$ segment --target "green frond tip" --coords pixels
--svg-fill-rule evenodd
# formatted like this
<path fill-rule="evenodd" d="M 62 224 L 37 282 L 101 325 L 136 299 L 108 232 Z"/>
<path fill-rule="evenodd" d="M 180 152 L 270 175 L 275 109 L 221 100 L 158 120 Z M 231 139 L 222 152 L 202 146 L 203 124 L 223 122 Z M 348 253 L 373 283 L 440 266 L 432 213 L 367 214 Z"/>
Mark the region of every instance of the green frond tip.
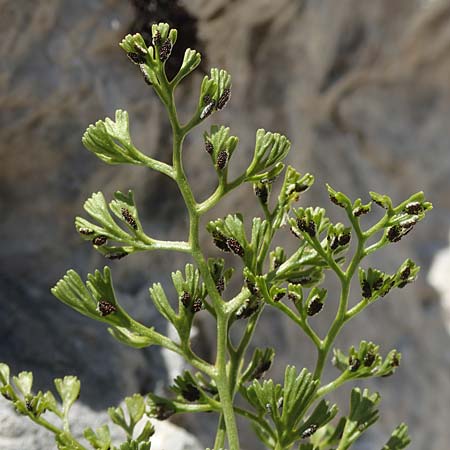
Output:
<path fill-rule="evenodd" d="M 137 440 L 132 440 L 127 442 L 120 445 L 119 450 L 150 450 L 151 446 L 151 442 L 140 442 Z"/>
<path fill-rule="evenodd" d="M 80 393 L 81 384 L 77 377 L 73 376 L 66 376 L 62 379 L 55 379 L 54 383 L 58 393 L 62 401 L 64 411 L 67 413 L 71 407 L 78 398 Z"/>
<path fill-rule="evenodd" d="M 245 175 L 245 181 L 254 181 L 254 177 L 262 172 L 267 170 L 279 163 L 286 157 L 291 147 L 291 143 L 285 136 L 278 133 L 267 132 L 263 129 L 259 129 L 256 134 L 256 141 L 253 159 Z"/>
<path fill-rule="evenodd" d="M 231 252 L 238 256 L 242 257 L 247 263 L 251 258 L 252 249 L 246 237 L 242 214 L 230 214 L 226 218 L 208 222 L 207 229 L 212 236 L 214 244 L 221 250 L 225 252 Z"/>
<path fill-rule="evenodd" d="M 106 258 L 112 260 L 120 259 L 134 252 L 152 249 L 153 239 L 146 235 L 142 227 L 132 191 L 125 193 L 118 191 L 114 195 L 114 199 L 108 204 L 105 199 L 104 195 L 100 192 L 94 193 L 85 201 L 84 206 L 85 211 L 90 215 L 90 220 L 80 217 L 76 217 L 75 222 L 76 229 L 82 239 L 91 242 L 94 248 Z"/>
<path fill-rule="evenodd" d="M 101 273 L 98 269 L 92 274 L 89 273 L 85 284 L 75 270 L 69 270 L 65 276 L 51 289 L 52 293 L 61 301 L 87 317 L 106 323 L 113 327 L 108 331 L 118 340 L 127 345 L 138 348 L 146 347 L 158 342 L 157 335 L 152 328 L 147 328 L 133 320 L 123 309 L 117 301 L 112 283 L 110 269 L 106 266 Z"/>
<path fill-rule="evenodd" d="M 331 202 L 340 207 L 345 208 L 343 209 L 348 209 L 352 208 L 352 204 L 350 200 L 346 195 L 341 192 L 336 191 L 328 184 L 326 184 L 326 185 Z"/>
<path fill-rule="evenodd" d="M 351 393 L 350 408 L 350 412 L 343 431 L 341 442 L 339 448 L 343 450 L 347 450 L 359 437 L 363 432 L 377 421 L 379 417 L 379 411 L 377 410 L 377 406 L 381 399 L 380 395 L 376 393 L 371 394 L 366 388 L 362 391 L 358 388 L 354 388 Z"/>
<path fill-rule="evenodd" d="M 0 383 L 3 385 L 8 385 L 10 381 L 10 369 L 8 365 L 4 363 L 0 363 Z"/>
<path fill-rule="evenodd" d="M 118 44 L 125 52 L 130 53 L 135 53 L 139 51 L 143 53 L 147 53 L 147 47 L 141 33 L 137 33 L 133 35 L 130 34 L 126 35 L 124 39 Z"/>
<path fill-rule="evenodd" d="M 228 102 L 231 96 L 231 77 L 228 72 L 222 69 L 213 68 L 209 77 L 205 76 L 202 83 L 197 111 L 197 115 L 199 120 L 205 119 L 215 111 L 223 109 Z"/>
<path fill-rule="evenodd" d="M 129 123 L 128 112 L 121 110 L 117 110 L 115 114 L 115 121 L 109 118 L 97 121 L 95 124 L 89 125 L 82 138 L 82 142 L 85 147 L 103 161 L 109 164 L 119 164 L 126 163 L 138 165 L 142 165 L 144 156 L 136 149 L 132 143 L 129 128 Z"/>
<path fill-rule="evenodd" d="M 130 419 L 130 423 L 135 425 L 141 420 L 145 413 L 145 402 L 143 397 L 139 394 L 134 394 L 133 396 L 125 398 L 125 404 L 126 404 Z"/>
<path fill-rule="evenodd" d="M 31 391 L 33 383 L 33 373 L 31 372 L 23 371 L 18 374 L 18 375 L 13 377 L 13 380 L 15 385 L 19 390 L 22 394 L 25 397 L 31 394 Z"/>
<path fill-rule="evenodd" d="M 321 400 L 317 405 L 309 416 L 299 427 L 294 433 L 302 439 L 306 439 L 310 437 L 315 434 L 318 430 L 326 425 L 335 417 L 338 412 L 338 407 L 335 405 L 330 405 L 329 401 Z"/>
<path fill-rule="evenodd" d="M 371 342 L 361 341 L 358 349 L 352 346 L 347 355 L 337 349 L 332 350 L 334 354 L 332 362 L 341 372 L 346 372 L 346 378 L 351 379 L 371 377 L 386 377 L 392 375 L 400 365 L 401 355 L 397 350 L 391 350 L 384 359 L 380 356 L 379 346 Z"/>
<path fill-rule="evenodd" d="M 127 411 L 127 419 L 125 416 L 124 409 L 120 406 L 116 408 L 112 407 L 108 408 L 108 413 L 112 421 L 126 432 L 126 434 L 130 436 L 134 435 L 134 430 L 138 422 L 144 417 L 146 406 L 144 398 L 139 394 L 134 394 L 133 396 L 124 398 Z M 137 439 L 139 441 L 145 436 L 147 440 L 154 433 L 154 429 L 150 422 L 148 422 Z"/>
<path fill-rule="evenodd" d="M 299 237 L 308 235 L 311 238 L 319 238 L 321 234 L 327 230 L 330 224 L 330 221 L 326 215 L 326 212 L 324 208 L 317 207 L 315 208 L 309 207 L 307 208 L 298 208 L 293 210 L 293 211 L 297 219 L 290 219 L 291 229 L 296 236 Z"/>
<path fill-rule="evenodd" d="M 299 200 L 300 196 L 310 188 L 314 182 L 314 176 L 308 173 L 304 175 L 302 175 L 291 166 L 288 166 L 286 172 L 283 184 L 279 195 L 278 202 L 283 213 L 287 213 L 290 209 L 293 203 Z"/>
<path fill-rule="evenodd" d="M 171 29 L 168 23 L 159 22 L 161 23 L 152 25 L 152 36 L 154 41 L 154 44 L 158 45 L 157 41 L 155 42 L 158 38 L 162 41 L 169 39 L 173 46 L 176 42 L 177 38 L 177 29 Z"/>
<path fill-rule="evenodd" d="M 201 61 L 201 54 L 195 50 L 190 49 L 186 49 L 181 67 L 180 67 L 179 71 L 171 82 L 172 86 L 176 86 L 180 81 L 196 69 L 199 65 Z"/>
<path fill-rule="evenodd" d="M 109 450 L 111 447 L 111 436 L 110 431 L 108 425 L 104 425 L 98 428 L 97 428 L 95 432 L 92 428 L 88 428 L 84 430 L 84 436 L 93 447 L 97 450 Z"/>
<path fill-rule="evenodd" d="M 390 211 L 392 210 L 392 201 L 390 197 L 386 195 L 380 194 L 376 192 L 370 190 L 369 194 L 373 202 L 377 204 L 379 206 Z"/>
<path fill-rule="evenodd" d="M 239 141 L 236 136 L 230 136 L 230 128 L 227 127 L 214 125 L 210 128 L 210 132 L 204 132 L 205 148 L 210 155 L 213 163 L 219 175 L 223 173 L 222 171 L 226 168 L 231 157 L 237 146 Z"/>
<path fill-rule="evenodd" d="M 173 46 L 174 46 L 177 39 L 177 29 L 171 29 L 167 23 L 161 23 L 157 24 L 152 24 L 152 40 L 153 46 L 155 50 L 155 56 L 154 63 L 159 64 L 164 64 L 171 54 Z"/>
<path fill-rule="evenodd" d="M 257 380 L 253 381 L 243 393 L 249 403 L 253 405 L 261 415 L 269 415 L 279 429 L 289 430 L 293 432 L 302 420 L 318 387 L 318 380 L 314 380 L 312 375 L 305 368 L 298 375 L 295 366 L 287 366 L 284 379 L 284 385 L 274 384 L 273 380 L 264 380 L 262 383 Z M 290 434 L 288 441 L 293 442 L 297 437 Z"/>
<path fill-rule="evenodd" d="M 410 444 L 411 440 L 408 434 L 408 427 L 403 423 L 396 427 L 388 441 L 381 450 L 401 450 L 405 448 Z"/>
<path fill-rule="evenodd" d="M 172 307 L 161 284 L 162 283 L 154 283 L 149 289 L 150 296 L 156 308 L 163 317 L 168 321 L 175 325 L 178 321 L 178 317 Z"/>
<path fill-rule="evenodd" d="M 87 317 L 113 325 L 122 326 L 129 324 L 129 319 L 127 315 L 120 306 L 117 301 L 112 284 L 110 269 L 106 266 L 102 272 L 96 270 L 93 274 L 89 274 L 85 284 L 75 270 L 69 270 L 65 275 L 51 290 L 52 294 L 64 303 Z"/>

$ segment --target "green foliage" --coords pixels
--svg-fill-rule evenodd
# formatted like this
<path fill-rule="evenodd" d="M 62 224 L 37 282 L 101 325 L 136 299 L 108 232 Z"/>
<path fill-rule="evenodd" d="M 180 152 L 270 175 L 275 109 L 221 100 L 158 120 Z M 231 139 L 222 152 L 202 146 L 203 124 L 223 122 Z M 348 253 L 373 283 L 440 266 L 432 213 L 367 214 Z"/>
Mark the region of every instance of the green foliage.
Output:
<path fill-rule="evenodd" d="M 376 407 L 381 399 L 379 393 L 370 394 L 366 388 L 362 391 L 358 388 L 354 388 L 351 393 L 350 407 L 350 411 L 345 423 L 341 440 L 339 445 L 339 449 L 345 450 L 349 448 L 363 432 L 377 421 L 379 417 L 379 413 Z"/>
<path fill-rule="evenodd" d="M 408 434 L 408 427 L 404 424 L 400 424 L 393 432 L 387 443 L 383 446 L 382 450 L 400 450 L 405 448 L 409 445 L 410 441 Z"/>
<path fill-rule="evenodd" d="M 263 377 L 265 373 L 269 370 L 272 365 L 274 359 L 275 353 L 274 349 L 270 348 L 263 349 L 256 348 L 253 355 L 247 368 L 243 373 L 241 379 L 241 383 L 253 380 L 258 380 Z"/>
<path fill-rule="evenodd" d="M 109 428 L 107 425 L 103 425 L 94 432 L 91 428 L 87 428 L 84 432 L 84 436 L 89 442 L 94 449 L 103 450 L 108 450 L 111 446 L 111 438 Z"/>
<path fill-rule="evenodd" d="M 135 252 L 152 250 L 164 248 L 167 242 L 161 242 L 146 235 L 142 227 L 132 191 L 125 193 L 118 191 L 114 194 L 114 199 L 108 204 L 101 192 L 95 193 L 84 203 L 84 210 L 91 216 L 92 222 L 81 217 L 76 217 L 75 226 L 81 238 L 92 243 L 93 247 L 109 260 L 117 260 Z"/>
<path fill-rule="evenodd" d="M 244 392 L 245 399 L 256 409 L 259 418 L 268 417 L 275 425 L 264 444 L 273 446 L 272 436 L 276 436 L 276 441 L 280 443 L 283 448 L 290 447 L 295 441 L 312 436 L 317 430 L 327 424 L 337 414 L 337 408 L 334 404 L 331 408 L 325 400 L 319 402 L 308 417 L 304 418 L 306 412 L 313 402 L 319 381 L 314 379 L 312 374 L 304 368 L 298 376 L 295 367 L 287 366 L 285 374 L 284 385 L 274 384 L 273 380 L 266 380 L 261 383 L 256 379 Z M 265 429 L 261 428 L 260 435 L 264 436 Z"/>
<path fill-rule="evenodd" d="M 334 350 L 333 364 L 344 373 L 346 378 L 386 377 L 393 374 L 400 363 L 401 359 L 401 354 L 396 350 L 391 350 L 384 360 L 379 353 L 379 347 L 371 342 L 361 341 L 357 350 L 352 346 L 349 351 L 348 355 L 344 355 L 344 353 L 337 349 Z"/>
<path fill-rule="evenodd" d="M 51 291 L 58 299 L 84 316 L 107 324 L 110 334 L 125 345 L 139 348 L 157 344 L 178 354 L 197 371 L 183 371 L 171 385 L 172 395 L 165 397 L 151 393 L 126 397 L 124 404 L 108 409 L 111 424 L 84 430 L 85 444 L 70 431 L 69 411 L 80 393 L 80 383 L 74 375 L 54 380 L 62 404 L 49 392 L 33 392 L 33 375 L 28 371 L 11 377 L 8 365 L 0 362 L 0 392 L 15 410 L 53 433 L 59 450 L 149 450 L 154 429 L 149 418 L 163 420 L 180 413 L 215 412 L 218 416 L 218 428 L 214 449 L 240 450 L 235 415 L 239 414 L 250 421 L 258 437 L 269 449 L 330 450 L 347 450 L 378 418 L 379 394 L 356 388 L 352 390 L 349 414 L 332 423 L 339 410 L 325 399 L 326 395 L 352 380 L 393 375 L 402 357 L 395 349 L 382 358 L 379 346 L 363 340 L 346 353 L 334 348 L 333 363 L 341 374 L 325 385 L 322 374 L 338 333 L 345 324 L 375 301 L 415 280 L 420 268 L 408 258 L 393 275 L 363 264 L 364 257 L 405 237 L 432 207 L 420 191 L 396 206 L 387 195 L 370 192 L 370 201 L 355 200 L 327 185 L 328 194 L 332 203 L 343 210 L 345 222 L 332 223 L 323 207 L 299 207 L 297 203 L 314 183 L 314 177 L 287 167 L 277 195 L 272 196 L 276 179 L 282 175 L 291 143 L 281 134 L 258 129 L 252 161 L 236 179 L 229 179 L 229 166 L 238 150 L 238 138 L 231 134 L 230 128 L 213 124 L 203 134 L 205 150 L 210 156 L 217 179 L 217 189 L 205 200 L 197 203 L 183 168 L 182 143 L 194 128 L 227 105 L 231 95 L 231 77 L 226 71 L 213 68 L 201 83 L 197 105 L 189 120 L 183 125 L 178 118 L 174 92 L 180 82 L 197 68 L 202 57 L 196 50 L 187 49 L 179 71 L 170 81 L 164 69 L 177 39 L 177 32 L 164 23 L 152 25 L 152 41 L 146 43 L 140 34 L 125 36 L 120 45 L 165 106 L 172 130 L 173 146 L 172 165 L 145 155 L 132 144 L 127 111 L 117 110 L 114 120 L 107 118 L 89 126 L 81 140 L 87 149 L 107 164 L 133 164 L 161 172 L 177 184 L 189 215 L 189 237 L 181 241 L 159 240 L 146 235 L 132 191 L 115 193 L 109 204 L 101 192 L 95 193 L 83 204 L 89 219 L 77 217 L 75 223 L 79 235 L 108 259 L 119 259 L 139 251 L 163 250 L 187 253 L 193 260 L 171 274 L 176 298 L 169 298 L 163 285 L 157 282 L 150 287 L 150 296 L 156 309 L 176 330 L 178 337 L 174 340 L 134 320 L 120 304 L 114 291 L 110 269 L 97 270 L 83 281 L 77 272 L 70 269 Z M 247 354 L 261 315 L 272 308 L 285 315 L 313 342 L 318 356 L 314 369 L 297 371 L 294 366 L 286 366 L 283 385 L 265 377 L 276 359 L 274 350 L 256 348 L 249 359 Z M 261 207 L 261 216 L 250 221 L 238 212 L 209 222 L 206 228 L 218 250 L 229 253 L 236 267 L 228 267 L 223 258 L 206 256 L 200 244 L 200 218 L 231 191 L 249 182 Z M 191 345 L 192 326 L 200 314 L 210 315 L 216 324 L 216 356 L 214 364 L 196 354 Z M 317 314 L 330 306 L 338 310 L 326 333 L 321 337 L 313 327 Z M 396 428 L 382 450 L 401 450 L 409 444 L 406 425 Z M 285 230 L 288 225 L 296 240 L 291 250 L 272 246 L 276 234 Z M 350 284 L 359 275 L 360 297 L 357 304 L 349 308 Z M 341 295 L 329 294 L 322 284 L 329 275 L 337 277 Z M 242 284 L 238 294 L 230 299 L 226 288 L 233 274 Z M 112 443 L 110 425 L 119 427 L 127 435 L 124 443 Z M 382 216 L 367 229 L 363 218 L 373 213 L 377 205 Z M 233 324 L 242 318 L 239 334 L 231 339 Z M 49 413 L 55 416 L 50 422 L 46 418 Z"/>
<path fill-rule="evenodd" d="M 115 122 L 107 117 L 104 121 L 100 120 L 93 125 L 90 125 L 83 136 L 82 141 L 85 147 L 93 153 L 103 161 L 109 164 L 122 164 L 127 163 L 141 165 L 145 165 L 145 157 L 133 146 L 130 135 L 129 128 L 129 120 L 127 111 L 117 110 L 115 116 Z"/>

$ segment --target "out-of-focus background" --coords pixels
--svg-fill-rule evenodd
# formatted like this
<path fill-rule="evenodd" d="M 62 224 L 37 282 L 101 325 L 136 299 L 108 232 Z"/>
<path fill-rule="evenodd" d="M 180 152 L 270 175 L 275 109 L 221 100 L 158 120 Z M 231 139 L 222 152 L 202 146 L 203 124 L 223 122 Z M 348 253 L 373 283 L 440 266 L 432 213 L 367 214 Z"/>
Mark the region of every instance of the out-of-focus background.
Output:
<path fill-rule="evenodd" d="M 186 47 L 198 48 L 204 55 L 202 69 L 182 84 L 178 97 L 180 114 L 187 118 L 197 99 L 202 73 L 212 66 L 227 69 L 233 76 L 232 100 L 227 108 L 202 125 L 186 143 L 187 169 L 198 194 L 214 188 L 214 173 L 202 145 L 202 132 L 212 123 L 227 124 L 242 140 L 233 162 L 236 171 L 249 160 L 256 127 L 285 133 L 294 143 L 288 161 L 301 171 L 316 174 L 316 185 L 303 199 L 303 204 L 323 205 L 339 217 L 327 198 L 324 181 L 354 197 L 368 198 L 369 189 L 388 194 L 398 203 L 417 190 L 424 190 L 435 207 L 430 216 L 402 241 L 382 251 L 369 261 L 375 266 L 392 272 L 409 256 L 423 267 L 416 284 L 394 292 L 370 308 L 343 332 L 336 345 L 345 349 L 365 338 L 380 344 L 384 353 L 395 347 L 403 353 L 402 366 L 395 376 L 360 383 L 382 393 L 381 419 L 358 445 L 357 449 L 378 450 L 399 421 L 408 422 L 413 440 L 411 450 L 448 450 L 450 438 L 450 257 L 446 251 L 450 221 L 450 8 L 449 0 L 185 0 L 45 0 L 0 0 L 0 175 L 1 233 L 0 258 L 0 360 L 9 363 L 13 371 L 34 370 L 36 387 L 48 390 L 54 377 L 73 373 L 82 380 L 82 395 L 73 415 L 76 432 L 106 419 L 105 409 L 133 392 L 163 391 L 183 366 L 181 360 L 157 349 L 133 350 L 116 343 L 102 325 L 82 317 L 54 299 L 48 289 L 71 267 L 83 274 L 105 265 L 105 260 L 75 234 L 72 218 L 82 213 L 82 203 L 93 191 L 102 190 L 108 198 L 116 190 L 134 189 L 143 223 L 151 236 L 174 238 L 186 230 L 186 215 L 174 185 L 157 175 L 139 168 L 106 166 L 83 148 L 79 139 L 87 125 L 121 108 L 129 111 L 134 143 L 150 155 L 168 161 L 170 153 L 169 127 L 162 106 L 117 44 L 127 32 L 148 32 L 149 23 L 164 20 L 179 29 L 178 51 L 171 58 L 176 67 Z M 146 290 L 153 281 L 168 284 L 170 271 L 179 268 L 185 261 L 158 252 L 110 263 L 119 296 L 134 316 L 165 331 L 165 326 L 152 307 Z M 255 342 L 276 347 L 278 357 L 269 375 L 279 380 L 286 363 L 310 367 L 314 354 L 306 338 L 282 316 L 267 310 Z M 154 449 L 198 449 L 210 446 L 216 419 L 207 414 L 175 419 L 176 425 L 164 423 Z M 5 401 L 0 401 L 0 450 L 47 450 L 55 447 L 50 435 L 12 413 Z M 260 215 L 250 187 L 243 187 L 209 215 L 214 218 L 238 210 Z M 215 345 L 209 325 L 199 314 L 196 343 L 202 354 L 213 358 Z M 329 309 L 313 321 L 322 334 L 332 316 L 335 296 L 330 292 Z M 241 424 L 243 448 L 260 450 L 250 430 Z M 348 388 L 332 398 L 347 410 Z M 330 366 L 325 377 L 330 380 L 337 372 Z M 295 245 L 291 236 L 285 238 L 287 245 Z M 186 428 L 196 439 L 178 428 Z M 211 245 L 205 235 L 205 248 Z"/>

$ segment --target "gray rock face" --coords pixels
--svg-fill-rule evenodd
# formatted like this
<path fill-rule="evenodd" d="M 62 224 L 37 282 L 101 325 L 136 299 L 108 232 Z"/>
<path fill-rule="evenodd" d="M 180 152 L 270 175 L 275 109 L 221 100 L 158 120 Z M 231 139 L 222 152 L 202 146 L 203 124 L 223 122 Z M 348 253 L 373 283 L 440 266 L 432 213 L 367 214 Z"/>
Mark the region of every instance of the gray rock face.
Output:
<path fill-rule="evenodd" d="M 383 393 L 381 420 L 358 449 L 380 448 L 399 421 L 408 422 L 413 440 L 411 450 L 444 450 L 450 438 L 450 372 L 449 339 L 438 295 L 427 282 L 426 274 L 436 251 L 447 244 L 450 204 L 450 126 L 450 6 L 447 1 L 389 0 L 257 1 L 193 0 L 187 3 L 206 51 L 207 65 L 224 67 L 233 75 L 233 99 L 227 108 L 208 122 L 227 124 L 242 141 L 233 161 L 233 170 L 242 169 L 250 157 L 255 130 L 260 127 L 286 134 L 294 142 L 288 163 L 316 175 L 316 185 L 303 203 L 328 205 L 324 181 L 354 197 L 366 198 L 369 190 L 387 193 L 397 202 L 422 188 L 436 208 L 412 235 L 374 257 L 369 263 L 391 272 L 408 256 L 422 265 L 422 275 L 415 285 L 391 294 L 354 321 L 337 342 L 344 349 L 364 338 L 377 341 L 385 352 L 394 347 L 403 352 L 403 364 L 396 377 L 363 383 Z M 82 148 L 80 136 L 89 123 L 113 114 L 116 108 L 129 110 L 134 144 L 153 156 L 168 161 L 171 155 L 168 125 L 159 102 L 117 45 L 134 19 L 131 3 L 114 0 L 61 0 L 8 2 L 0 0 L 0 80 L 1 118 L 0 139 L 2 266 L 0 273 L 0 359 L 10 363 L 14 372 L 33 369 L 39 389 L 50 389 L 52 378 L 73 373 L 82 379 L 81 416 L 92 420 L 133 392 L 162 390 L 179 361 L 170 361 L 157 349 L 138 351 L 122 347 L 109 336 L 103 326 L 78 315 L 53 299 L 48 290 L 70 266 L 85 275 L 106 262 L 75 235 L 72 218 L 82 213 L 82 202 L 94 191 L 102 190 L 108 198 L 116 190 L 133 189 L 149 235 L 172 239 L 186 232 L 187 218 L 175 186 L 161 176 L 137 168 L 105 166 Z M 147 287 L 156 280 L 168 284 L 170 271 L 184 265 L 185 258 L 156 253 L 110 263 L 119 296 L 133 315 L 166 333 L 147 296 Z M 270 375 L 279 379 L 286 363 L 311 367 L 315 353 L 303 335 L 282 317 L 272 314 L 263 316 L 256 343 L 276 347 L 278 357 Z M 45 432 L 18 422 L 1 401 L 0 449 L 54 449 Z M 214 177 L 198 131 L 186 142 L 187 170 L 198 195 L 213 189 Z M 222 207 L 209 213 L 211 218 L 241 209 L 259 215 L 248 186 L 226 198 Z M 178 419 L 201 440 L 204 447 L 210 445 L 216 419 L 211 415 Z M 180 115 L 186 118 L 194 105 L 202 76 L 194 75 L 179 92 Z M 199 322 L 198 348 L 204 355 L 214 356 L 214 335 L 209 323 Z M 313 322 L 322 335 L 334 314 L 332 294 L 328 309 Z M 242 443 L 247 449 L 259 449 L 250 430 L 242 428 Z M 348 390 L 343 389 L 335 398 L 346 409 Z M 287 231 L 284 241 L 291 249 L 296 244 Z M 342 220 L 333 204 L 329 206 L 330 215 Z M 331 380 L 336 374 L 330 366 L 326 376 Z"/>

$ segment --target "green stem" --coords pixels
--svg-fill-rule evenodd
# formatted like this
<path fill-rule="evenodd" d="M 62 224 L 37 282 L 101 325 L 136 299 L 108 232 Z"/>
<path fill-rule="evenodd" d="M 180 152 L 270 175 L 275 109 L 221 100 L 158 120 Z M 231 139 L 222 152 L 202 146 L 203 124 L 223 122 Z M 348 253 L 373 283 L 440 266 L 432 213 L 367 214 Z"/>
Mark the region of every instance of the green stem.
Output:
<path fill-rule="evenodd" d="M 185 357 L 192 366 L 211 376 L 214 374 L 214 367 L 193 353 L 189 347 L 183 347 L 173 341 L 169 338 L 157 332 L 153 328 L 149 328 L 136 321 L 130 317 L 128 317 L 128 322 L 127 327 L 132 331 L 137 333 L 138 335 L 147 336 L 151 339 L 153 344 L 156 344 L 182 356 Z"/>
<path fill-rule="evenodd" d="M 234 392 L 237 392 L 241 384 L 238 380 L 240 376 L 240 372 L 242 368 L 245 353 L 247 349 L 255 330 L 259 318 L 263 310 L 263 305 L 255 314 L 251 316 L 249 320 L 243 335 L 240 341 L 236 350 L 232 354 L 230 372 L 230 386 L 234 386 Z"/>
<path fill-rule="evenodd" d="M 219 184 L 213 194 L 207 199 L 198 205 L 197 210 L 198 214 L 203 214 L 211 209 L 227 194 L 237 187 L 241 185 L 246 175 L 244 174 L 233 181 L 229 183 L 219 183 Z"/>
<path fill-rule="evenodd" d="M 271 436 L 274 441 L 276 441 L 276 435 L 269 425 L 263 418 L 258 416 L 251 412 L 242 408 L 236 407 L 234 409 L 236 413 L 248 419 L 254 423 L 255 425 L 259 425 Z"/>
<path fill-rule="evenodd" d="M 68 423 L 66 423 L 66 417 L 64 420 L 64 430 L 62 430 L 41 417 L 34 417 L 33 415 L 29 415 L 30 419 L 37 424 L 45 428 L 56 435 L 60 434 L 64 431 L 68 435 L 69 435 L 73 442 L 77 446 L 72 450 L 87 450 L 86 447 L 82 446 L 72 435 L 69 430 Z"/>
<path fill-rule="evenodd" d="M 331 382 L 325 385 L 318 389 L 314 397 L 314 401 L 333 391 L 339 387 L 343 384 L 348 380 L 347 372 L 343 372 L 340 376 Z"/>
<path fill-rule="evenodd" d="M 348 216 L 356 233 L 358 240 L 357 248 L 349 265 L 345 273 L 334 261 L 330 266 L 336 273 L 341 282 L 341 293 L 339 303 L 338 311 L 326 337 L 321 345 L 318 349 L 318 357 L 314 373 L 315 379 L 320 379 L 326 362 L 327 357 L 336 337 L 346 320 L 346 318 L 351 281 L 356 270 L 360 262 L 364 255 L 364 244 L 367 238 L 360 228 L 358 219 L 354 217 L 351 211 L 347 211 Z M 320 250 L 323 250 L 319 243 Z"/>
<path fill-rule="evenodd" d="M 217 315 L 217 345 L 216 366 L 217 370 L 216 383 L 219 393 L 222 408 L 222 412 L 226 427 L 229 447 L 232 449 L 240 450 L 237 427 L 234 413 L 232 395 L 227 373 L 226 362 L 228 331 L 228 318 L 222 313 Z"/>
<path fill-rule="evenodd" d="M 143 165 L 164 174 L 165 175 L 172 179 L 176 178 L 175 177 L 173 169 L 171 166 L 161 161 L 154 159 L 143 154 L 138 151 L 136 155 Z"/>
<path fill-rule="evenodd" d="M 220 414 L 218 424 L 214 446 L 214 450 L 220 450 L 224 448 L 226 436 L 226 430 L 224 418 L 222 414 Z"/>
<path fill-rule="evenodd" d="M 370 304 L 369 303 L 368 299 L 363 299 L 357 304 L 355 306 L 348 310 L 345 316 L 345 321 L 348 321 L 359 313 L 366 307 Z"/>
<path fill-rule="evenodd" d="M 36 417 L 32 415 L 29 415 L 30 419 L 34 422 L 50 431 L 55 434 L 59 434 L 63 431 L 57 427 L 44 419 L 41 417 Z"/>
<path fill-rule="evenodd" d="M 261 315 L 264 308 L 263 304 L 258 311 L 249 319 L 243 335 L 236 351 L 232 353 L 230 372 L 230 385 L 234 387 L 234 393 L 238 391 L 240 384 L 239 379 L 245 357 L 245 353 L 251 340 L 255 331 L 258 320 Z M 262 264 L 266 257 L 274 232 L 272 225 L 272 217 L 267 207 L 264 210 L 266 219 L 269 223 L 269 226 L 266 231 L 265 242 L 268 242 L 266 246 L 265 244 L 257 257 L 256 264 L 255 273 L 260 275 L 262 271 Z"/>
<path fill-rule="evenodd" d="M 301 317 L 294 313 L 288 306 L 283 303 L 270 301 L 271 305 L 275 307 L 281 311 L 286 315 L 300 327 L 302 328 L 305 333 L 312 341 L 319 349 L 323 342 L 311 327 L 308 322 Z"/>
<path fill-rule="evenodd" d="M 151 239 L 150 250 L 168 250 L 177 251 L 185 253 L 190 253 L 191 249 L 189 243 L 182 241 L 167 241 L 161 240 Z"/>
<path fill-rule="evenodd" d="M 201 250 L 199 239 L 199 221 L 200 213 L 183 168 L 182 159 L 182 145 L 189 126 L 182 128 L 179 123 L 174 103 L 173 92 L 164 73 L 161 73 L 161 81 L 163 88 L 169 95 L 161 97 L 167 108 L 173 133 L 173 166 L 175 174 L 175 178 L 189 214 L 189 242 L 191 253 L 205 283 L 208 293 L 212 300 L 217 320 L 217 352 L 214 377 L 218 389 L 222 411 L 226 427 L 229 447 L 234 450 L 240 450 L 239 441 L 233 406 L 232 397 L 226 368 L 227 360 L 228 315 L 225 311 L 224 304 L 214 282 L 205 259 Z"/>

